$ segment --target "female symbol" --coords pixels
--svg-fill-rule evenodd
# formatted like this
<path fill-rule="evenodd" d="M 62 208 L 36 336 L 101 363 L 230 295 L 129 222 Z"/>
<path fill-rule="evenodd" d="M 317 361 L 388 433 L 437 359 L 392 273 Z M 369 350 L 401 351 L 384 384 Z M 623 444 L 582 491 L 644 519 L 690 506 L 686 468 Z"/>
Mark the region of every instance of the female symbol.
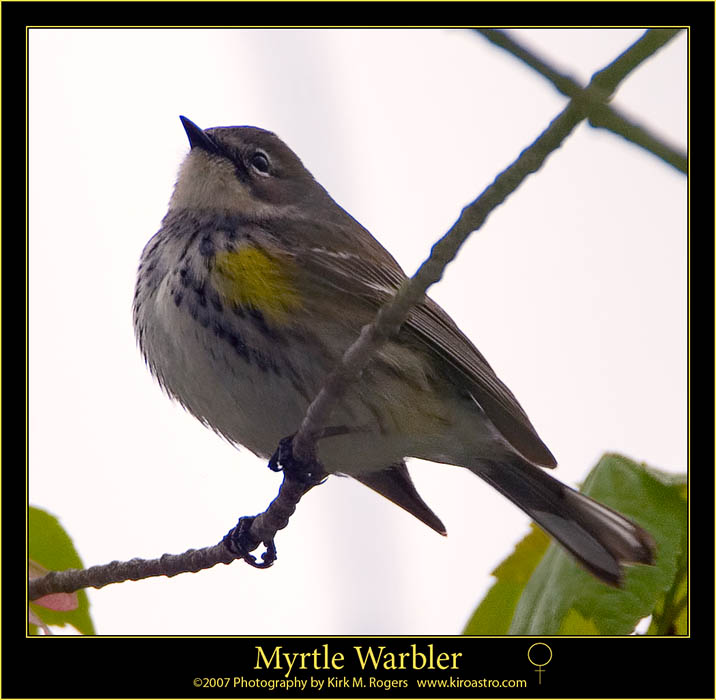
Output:
<path fill-rule="evenodd" d="M 533 665 L 537 666 L 536 672 L 538 673 L 539 683 L 541 686 L 541 673 L 544 671 L 542 667 L 547 665 L 552 660 L 552 650 L 546 643 L 535 643 L 529 647 L 527 653 L 528 659 Z M 544 647 L 549 654 L 547 657 L 544 650 L 540 649 L 533 651 L 536 647 Z M 536 658 L 532 658 L 533 655 Z"/>

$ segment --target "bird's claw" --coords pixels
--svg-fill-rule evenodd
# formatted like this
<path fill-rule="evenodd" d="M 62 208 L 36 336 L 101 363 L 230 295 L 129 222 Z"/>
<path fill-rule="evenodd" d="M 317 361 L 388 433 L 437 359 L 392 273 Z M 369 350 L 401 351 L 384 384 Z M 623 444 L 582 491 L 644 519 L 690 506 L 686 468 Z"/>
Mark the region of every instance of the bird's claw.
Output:
<path fill-rule="evenodd" d="M 269 460 L 268 467 L 275 472 L 283 471 L 286 475 L 311 487 L 322 483 L 327 479 L 327 474 L 318 460 L 313 458 L 306 462 L 297 459 L 293 453 L 293 434 L 280 440 L 276 451 Z"/>
<path fill-rule="evenodd" d="M 276 561 L 277 557 L 276 548 L 273 539 L 263 542 L 267 549 L 261 556 L 262 561 L 258 562 L 255 556 L 250 552 L 260 544 L 253 538 L 250 532 L 255 516 L 245 516 L 240 518 L 237 524 L 223 539 L 223 543 L 228 550 L 237 558 L 241 558 L 247 563 L 255 568 L 264 569 L 270 567 Z"/>

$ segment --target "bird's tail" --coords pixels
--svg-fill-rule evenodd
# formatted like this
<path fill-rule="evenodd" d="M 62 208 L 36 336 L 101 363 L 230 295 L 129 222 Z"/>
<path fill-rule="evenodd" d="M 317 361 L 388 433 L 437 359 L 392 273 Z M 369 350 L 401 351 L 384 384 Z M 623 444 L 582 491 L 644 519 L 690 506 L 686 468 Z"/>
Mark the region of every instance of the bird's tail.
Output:
<path fill-rule="evenodd" d="M 508 463 L 494 464 L 487 469 L 474 469 L 475 473 L 494 487 L 524 511 L 539 525 L 565 548 L 589 571 L 601 580 L 613 586 L 620 586 L 622 579 L 622 565 L 631 563 L 652 564 L 655 556 L 655 544 L 648 532 L 622 515 L 561 483 L 539 468 L 525 462 L 517 464 Z"/>

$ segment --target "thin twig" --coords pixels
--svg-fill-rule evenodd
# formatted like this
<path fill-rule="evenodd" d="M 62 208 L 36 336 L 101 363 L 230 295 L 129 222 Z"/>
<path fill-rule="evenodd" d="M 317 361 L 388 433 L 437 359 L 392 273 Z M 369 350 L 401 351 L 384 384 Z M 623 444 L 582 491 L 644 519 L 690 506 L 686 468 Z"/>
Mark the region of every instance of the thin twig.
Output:
<path fill-rule="evenodd" d="M 447 264 L 454 259 L 460 247 L 471 233 L 480 228 L 490 213 L 512 193 L 528 175 L 540 168 L 549 154 L 557 149 L 578 123 L 593 110 L 602 108 L 603 102 L 627 74 L 672 37 L 668 32 L 648 32 L 606 67 L 595 74 L 586 89 L 580 88 L 568 105 L 531 146 L 524 150 L 516 161 L 498 176 L 495 180 L 475 201 L 464 208 L 460 217 L 450 230 L 433 246 L 430 256 L 420 267 L 413 277 L 404 282 L 394 297 L 380 309 L 374 321 L 363 328 L 359 337 L 345 352 L 341 364 L 329 374 L 321 390 L 309 407 L 293 443 L 294 453 L 299 459 L 311 459 L 315 453 L 315 445 L 311 436 L 328 422 L 333 407 L 380 347 L 398 332 L 400 326 L 406 319 L 411 307 L 422 299 L 429 286 L 440 279 Z"/>
<path fill-rule="evenodd" d="M 221 564 L 228 564 L 241 557 L 229 551 L 223 542 L 200 549 L 191 549 L 176 555 L 167 554 L 155 559 L 135 558 L 126 562 L 115 561 L 81 570 L 77 569 L 50 572 L 29 582 L 29 600 L 35 600 L 51 593 L 70 593 L 86 587 L 100 588 L 110 584 L 129 580 L 135 581 L 157 576 L 172 577 L 182 573 L 193 573 Z M 250 552 L 264 542 L 272 540 L 277 531 L 285 527 L 300 499 L 312 486 L 294 479 L 286 472 L 279 493 L 266 510 L 255 518 L 251 533 L 255 538 L 248 548 Z"/>
<path fill-rule="evenodd" d="M 311 436 L 328 421 L 333 407 L 381 346 L 397 333 L 413 305 L 421 301 L 427 289 L 441 278 L 447 264 L 453 260 L 462 245 L 471 233 L 480 228 L 490 213 L 514 191 L 528 175 L 539 169 L 549 154 L 554 151 L 585 116 L 582 105 L 572 101 L 531 146 L 524 150 L 515 162 L 499 175 L 478 199 L 464 208 L 459 218 L 448 232 L 433 247 L 427 260 L 423 262 L 413 277 L 405 281 L 391 300 L 381 307 L 373 322 L 363 327 L 359 337 L 346 351 L 340 364 L 329 374 L 321 390 L 309 407 L 303 422 L 294 439 L 294 452 L 299 459 L 312 458 L 316 449 Z"/>
<path fill-rule="evenodd" d="M 75 569 L 60 571 L 52 571 L 40 578 L 32 579 L 29 583 L 29 599 L 34 600 L 52 593 L 70 593 L 85 587 L 100 588 L 109 584 L 130 580 L 135 581 L 160 575 L 170 577 L 180 574 L 210 568 L 219 563 L 229 564 L 234 558 L 221 543 L 213 546 L 197 550 L 191 549 L 179 555 L 165 554 L 158 558 L 149 560 L 136 558 L 124 562 L 114 561 L 104 565 L 93 566 L 83 570 Z"/>
<path fill-rule="evenodd" d="M 629 119 L 614 106 L 601 103 L 593 105 L 588 121 L 592 127 L 607 129 L 646 150 L 682 172 L 687 173 L 688 162 L 686 154 L 676 147 L 668 144 L 664 139 L 654 134 L 644 127 Z M 474 30 L 485 38 L 522 61 L 551 82 L 560 93 L 570 98 L 575 98 L 586 91 L 573 77 L 561 73 L 548 64 L 546 60 L 517 42 L 514 38 L 502 30 L 480 28 Z M 680 29 L 649 30 L 637 43 L 635 51 L 629 58 L 629 62 L 640 57 L 642 61 L 653 53 L 653 46 L 660 48 L 678 33 Z M 626 74 L 620 61 L 624 54 L 613 62 L 614 69 L 609 81 L 617 80 L 612 87 L 606 84 L 600 84 L 602 88 L 613 91 L 617 84 Z"/>

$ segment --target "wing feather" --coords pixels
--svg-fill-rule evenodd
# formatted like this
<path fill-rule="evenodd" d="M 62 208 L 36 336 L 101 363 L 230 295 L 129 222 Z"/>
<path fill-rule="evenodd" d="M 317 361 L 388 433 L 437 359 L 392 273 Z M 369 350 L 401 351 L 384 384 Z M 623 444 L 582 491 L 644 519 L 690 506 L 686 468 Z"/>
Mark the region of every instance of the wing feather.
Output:
<path fill-rule="evenodd" d="M 484 357 L 438 304 L 426 296 L 423 302 L 414 307 L 401 330 L 451 366 L 465 383 L 467 389 L 506 440 L 528 460 L 543 467 L 556 467 L 556 460 L 537 434 L 528 417 L 511 391 L 497 376 Z M 406 278 L 404 272 L 392 256 L 361 226 L 351 219 L 351 225 L 342 227 L 335 221 L 326 226 L 336 244 L 331 246 L 322 242 L 331 239 L 327 236 L 310 238 L 322 241 L 320 246 L 311 247 L 304 245 L 294 247 L 294 257 L 300 270 L 316 283 L 352 297 L 364 299 L 367 307 L 377 308 L 393 295 Z"/>

